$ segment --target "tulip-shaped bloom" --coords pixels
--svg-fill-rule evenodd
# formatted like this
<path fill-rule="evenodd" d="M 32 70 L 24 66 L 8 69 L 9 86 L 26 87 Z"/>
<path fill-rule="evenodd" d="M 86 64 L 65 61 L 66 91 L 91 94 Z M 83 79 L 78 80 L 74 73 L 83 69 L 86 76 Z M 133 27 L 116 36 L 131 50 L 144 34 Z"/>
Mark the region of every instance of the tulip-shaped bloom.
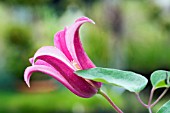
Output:
<path fill-rule="evenodd" d="M 99 88 L 101 87 L 101 83 L 97 82 L 96 82 L 82 78 L 76 75 L 74 72 L 78 70 L 82 70 L 92 68 L 96 67 L 95 66 L 86 54 L 84 50 L 80 41 L 79 34 L 79 29 L 82 24 L 86 22 L 94 23 L 92 20 L 86 17 L 82 17 L 78 19 L 77 19 L 74 24 L 57 33 L 56 34 L 54 38 L 54 45 L 56 46 L 45 46 L 41 48 L 35 53 L 33 58 L 30 58 L 30 62 L 32 63 L 32 66 L 27 67 L 24 74 L 24 79 L 27 85 L 30 87 L 29 83 L 30 77 L 31 76 L 33 72 L 41 72 L 47 74 L 51 76 L 61 83 L 66 87 L 72 92 L 77 95 L 81 97 L 88 98 L 92 96 L 97 93 Z"/>

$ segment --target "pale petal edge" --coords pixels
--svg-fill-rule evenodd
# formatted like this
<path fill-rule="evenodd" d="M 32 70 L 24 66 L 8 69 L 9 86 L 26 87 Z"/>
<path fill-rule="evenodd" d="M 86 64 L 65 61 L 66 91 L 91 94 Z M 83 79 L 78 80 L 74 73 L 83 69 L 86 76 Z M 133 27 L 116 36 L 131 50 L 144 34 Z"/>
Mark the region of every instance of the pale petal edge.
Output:
<path fill-rule="evenodd" d="M 24 73 L 24 80 L 28 86 L 29 88 L 30 86 L 30 78 L 33 72 L 41 72 L 46 74 L 52 77 L 58 81 L 62 84 L 72 92 L 78 96 L 85 98 L 88 98 L 94 95 L 94 94 L 87 95 L 86 93 L 86 95 L 76 90 L 75 89 L 75 88 L 71 86 L 72 85 L 68 83 L 68 82 L 59 72 L 52 68 L 44 65 L 32 65 L 34 66 L 27 67 Z"/>
<path fill-rule="evenodd" d="M 84 96 L 85 97 L 90 97 L 97 93 L 97 90 L 99 89 L 97 89 L 90 84 L 84 79 L 80 77 L 73 73 L 75 71 L 72 69 L 66 64 L 60 60 L 54 57 L 50 56 L 44 56 L 46 55 L 42 56 L 41 56 L 36 59 L 40 59 L 43 60 L 49 64 L 59 72 L 60 72 L 60 73 L 68 82 L 79 94 Z"/>
<path fill-rule="evenodd" d="M 59 72 L 47 66 L 41 65 L 36 65 L 28 67 L 27 67 L 24 73 L 24 80 L 28 86 L 29 88 L 30 86 L 30 78 L 33 72 L 41 72 L 48 75 L 52 77 L 58 81 L 62 84 L 72 92 L 78 96 L 86 98 L 88 98 L 88 96 L 81 94 L 75 90 Z"/>
<path fill-rule="evenodd" d="M 54 43 L 55 47 L 56 47 L 61 50 L 70 61 L 74 60 L 73 59 L 72 56 L 71 56 L 69 51 L 68 50 L 67 46 L 66 45 L 65 37 L 65 33 L 67 29 L 66 27 L 65 29 L 56 33 L 54 37 Z"/>
<path fill-rule="evenodd" d="M 68 27 L 65 36 L 66 34 L 65 38 L 66 37 L 65 39 L 67 48 L 68 48 L 68 50 L 70 53 L 73 59 L 81 66 L 78 60 L 77 55 L 75 49 L 76 48 L 75 45 L 76 42 L 74 41 L 75 39 L 75 34 L 78 34 L 75 32 L 78 32 L 81 25 L 87 22 L 93 23 L 95 22 L 90 19 L 86 17 L 82 17 L 78 19 L 77 19 L 74 24 Z M 84 50 L 81 51 L 84 52 Z"/>
<path fill-rule="evenodd" d="M 39 49 L 37 51 L 34 55 L 33 60 L 34 63 L 36 59 L 41 56 L 50 56 L 60 60 L 66 64 L 72 69 L 75 70 L 74 66 L 70 63 L 69 59 L 65 56 L 63 52 L 57 48 L 53 46 L 46 46 L 42 47 Z"/>

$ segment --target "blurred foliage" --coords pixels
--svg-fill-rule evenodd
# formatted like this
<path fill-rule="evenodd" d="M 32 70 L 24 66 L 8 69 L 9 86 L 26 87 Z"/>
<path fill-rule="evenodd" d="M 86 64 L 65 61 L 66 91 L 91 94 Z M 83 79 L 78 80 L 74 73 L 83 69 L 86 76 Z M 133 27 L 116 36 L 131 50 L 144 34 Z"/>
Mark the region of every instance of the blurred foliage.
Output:
<path fill-rule="evenodd" d="M 163 20 L 159 20 L 159 18 L 163 18 L 160 11 L 161 9 L 154 10 L 155 4 L 151 4 L 150 2 L 143 2 L 142 6 L 140 2 L 126 2 L 125 6 L 130 8 L 127 10 L 123 10 L 125 14 L 129 14 L 124 17 L 127 18 L 127 26 L 128 28 L 132 28 L 134 29 L 129 29 L 125 38 L 125 42 L 124 42 L 127 47 L 127 54 L 129 67 L 127 68 L 134 70 L 144 73 L 149 73 L 157 69 L 170 69 L 167 67 L 170 67 L 170 63 L 167 59 L 170 57 L 170 53 L 166 51 L 170 49 L 168 32 L 166 32 L 164 25 L 162 24 Z M 138 10 L 138 13 L 135 13 L 134 10 Z M 159 22 L 154 22 L 153 20 L 157 21 Z M 153 18 L 154 16 L 154 19 L 150 19 Z M 150 6 L 154 5 L 153 6 L 153 7 Z"/>
<path fill-rule="evenodd" d="M 113 108 L 109 105 L 107 101 L 99 95 L 95 95 L 94 97 L 90 98 L 86 98 L 86 99 L 78 97 L 73 94 L 69 91 L 61 88 L 56 91 L 54 91 L 50 93 L 36 93 L 12 92 L 5 92 L 1 91 L 0 94 L 1 99 L 0 108 L 0 112 L 5 113 L 30 113 L 28 112 L 37 113 L 48 113 L 52 112 L 61 113 L 109 113 L 114 113 Z M 116 89 L 110 87 L 110 88 L 107 92 L 113 101 L 126 113 L 148 113 L 147 109 L 144 109 L 142 105 L 136 100 L 135 96 L 128 92 L 124 92 L 120 97 L 120 94 L 116 93 Z M 153 112 L 155 112 L 166 102 L 168 97 L 166 96 L 165 98 L 154 107 Z M 146 95 L 141 95 L 142 99 L 146 102 L 147 98 Z"/>
<path fill-rule="evenodd" d="M 89 25 L 89 24 L 85 26 L 84 26 L 81 33 L 82 35 L 82 37 L 83 45 L 90 58 L 92 59 L 97 66 L 101 66 L 108 67 L 110 63 L 109 64 L 110 56 L 111 52 L 110 54 L 108 47 L 109 48 L 108 42 L 109 38 L 108 39 L 108 34 L 105 33 L 107 32 L 103 32 L 101 28 L 100 30 L 100 27 L 97 27 L 93 25 Z M 85 30 L 84 28 L 86 27 L 87 29 Z M 83 32 L 85 33 L 83 36 Z"/>
<path fill-rule="evenodd" d="M 23 77 L 22 75 L 25 69 L 29 64 L 28 59 L 31 53 L 32 48 L 34 47 L 33 43 L 31 39 L 31 31 L 30 31 L 28 26 L 26 27 L 21 26 L 17 25 L 12 25 L 7 29 L 5 39 L 7 44 L 6 46 L 8 47 L 8 51 L 6 51 L 6 68 L 11 74 L 16 76 L 22 79 L 23 79 Z"/>
<path fill-rule="evenodd" d="M 26 5 L 30 6 L 43 5 L 49 2 L 51 0 L 35 0 L 37 1 L 33 0 L 0 0 L 1 1 L 2 1 L 8 4 L 9 5 Z"/>
<path fill-rule="evenodd" d="M 10 45 L 13 49 L 20 50 L 24 52 L 28 51 L 33 45 L 32 46 L 31 36 L 31 32 L 28 26 L 26 27 L 21 26 L 17 25 L 12 25 L 8 27 L 11 27 L 7 29 L 6 34 L 6 38 L 5 38 L 7 42 L 8 45 L 9 43 L 8 47 Z"/>
<path fill-rule="evenodd" d="M 170 45 L 170 13 L 162 5 L 155 2 L 159 1 L 165 1 L 163 0 L 155 0 L 157 1 L 149 0 L 138 1 L 132 0 L 54 0 L 0 0 L 0 54 L 5 56 L 0 58 L 0 89 L 11 90 L 11 91 L 16 89 L 15 83 L 16 84 L 18 78 L 23 80 L 23 73 L 25 68 L 30 65 L 28 59 L 33 56 L 36 50 L 42 46 L 53 45 L 53 37 L 56 32 L 71 24 L 77 18 L 84 15 L 94 20 L 96 23 L 95 25 L 89 24 L 84 24 L 80 31 L 80 34 L 85 50 L 96 66 L 116 68 L 130 70 L 143 74 L 149 78 L 150 74 L 157 69 L 164 69 L 169 70 L 170 64 L 169 57 L 170 59 L 170 51 L 169 53 Z M 27 94 L 19 92 L 0 92 L 0 98 L 2 102 L 0 104 L 0 112 L 24 112 L 34 110 L 36 113 L 41 112 L 56 112 L 57 110 L 61 112 L 73 112 L 74 105 L 78 102 L 83 103 L 88 112 L 111 112 L 112 109 L 104 99 L 102 100 L 97 97 L 90 99 L 81 99 L 69 94 L 65 90 L 61 91 L 59 90 L 56 95 L 55 92 L 47 94 Z M 133 96 L 126 92 L 122 94 L 123 102 L 121 97 L 113 95 L 113 99 L 125 112 L 132 113 L 138 112 L 141 107 Z M 144 92 L 143 98 L 149 98 L 145 95 L 149 91 Z M 40 78 L 38 79 L 43 79 L 43 75 L 37 73 Z M 162 103 L 154 108 L 155 112 Z M 51 102 L 51 107 L 46 105 Z M 140 112 L 146 113 L 145 110 Z"/>
<path fill-rule="evenodd" d="M 31 93 L 19 93 L 15 92 L 13 93 L 9 92 L 5 92 L 1 91 L 0 93 L 0 97 L 2 97 L 0 105 L 0 112 L 7 113 L 30 113 L 28 112 L 37 113 L 47 113 L 51 112 L 64 113 L 75 113 L 79 112 L 86 113 L 96 113 L 111 112 L 111 106 L 108 106 L 107 100 L 106 102 L 104 99 L 105 98 L 99 98 L 102 96 L 97 95 L 91 98 L 84 99 L 77 96 L 76 96 L 69 91 L 65 89 L 57 89 L 59 90 L 49 93 L 37 93 L 39 94 Z M 119 100 L 113 99 L 115 102 L 116 103 L 119 105 L 123 102 L 121 97 Z M 111 97 L 118 97 L 120 96 L 116 93 L 112 91 L 112 93 Z M 47 105 L 48 102 L 48 107 Z"/>

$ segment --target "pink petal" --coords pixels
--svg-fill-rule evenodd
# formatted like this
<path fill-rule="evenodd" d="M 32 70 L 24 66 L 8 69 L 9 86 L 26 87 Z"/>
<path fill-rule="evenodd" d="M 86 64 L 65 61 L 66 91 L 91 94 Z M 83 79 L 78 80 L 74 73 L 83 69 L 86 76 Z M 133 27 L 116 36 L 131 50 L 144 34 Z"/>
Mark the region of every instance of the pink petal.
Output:
<path fill-rule="evenodd" d="M 86 17 L 81 17 L 83 18 L 80 18 L 77 20 L 76 21 L 73 25 L 68 28 L 66 32 L 66 44 L 70 53 L 73 58 L 82 68 L 82 69 L 86 69 L 90 68 L 95 67 L 95 66 L 86 54 L 83 48 L 79 38 L 79 29 L 82 24 L 86 22 L 88 22 L 95 23 L 92 20 Z"/>
<path fill-rule="evenodd" d="M 85 17 L 84 17 L 77 19 L 74 24 L 67 29 L 66 28 L 62 31 L 58 32 L 55 37 L 55 46 L 57 47 L 47 46 L 43 47 L 38 50 L 35 54 L 33 58 L 30 58 L 30 62 L 34 65 L 27 68 L 26 69 L 24 74 L 24 78 L 28 86 L 29 86 L 29 82 L 31 74 L 38 71 L 47 74 L 51 76 L 60 82 L 65 86 L 71 91 L 77 95 L 81 97 L 87 98 L 92 96 L 97 93 L 98 88 L 93 87 L 90 82 L 88 82 L 84 79 L 74 74 L 75 68 L 70 62 L 70 61 L 74 60 L 82 67 L 80 68 L 86 69 L 90 68 L 95 67 L 95 66 L 88 57 L 83 49 L 82 45 L 79 38 L 79 29 L 82 24 L 86 22 L 89 22 L 94 23 L 93 21 Z M 95 86 L 99 88 L 101 85 L 101 83 L 91 81 Z"/>
<path fill-rule="evenodd" d="M 55 47 L 51 46 L 43 46 L 45 47 L 40 47 L 42 48 L 38 49 L 33 58 L 34 63 L 36 61 L 34 60 L 38 57 L 43 56 L 52 56 L 58 59 L 59 59 L 70 67 L 70 68 L 75 69 L 72 65 L 68 59 L 63 53 L 62 51 Z"/>
<path fill-rule="evenodd" d="M 83 97 L 87 98 L 85 97 L 90 97 L 97 93 L 97 89 L 95 88 L 84 79 L 80 77 L 73 73 L 75 71 L 66 64 L 59 59 L 56 58 L 51 56 L 44 55 L 44 56 L 42 55 L 36 58 L 39 59 L 46 61 L 44 62 L 47 62 L 57 70 L 68 82 L 78 93 L 79 91 L 79 95 L 77 95 Z"/>
<path fill-rule="evenodd" d="M 79 36 L 78 31 L 76 31 L 74 41 L 75 50 L 77 58 L 83 70 L 84 69 L 94 68 L 95 66 L 88 56 L 87 55 L 82 46 Z"/>
<path fill-rule="evenodd" d="M 31 58 L 29 58 L 29 61 L 32 65 L 34 61 L 33 57 Z"/>
<path fill-rule="evenodd" d="M 79 18 L 74 22 L 88 21 L 94 24 L 96 23 L 92 20 L 86 17 L 81 17 Z"/>
<path fill-rule="evenodd" d="M 30 82 L 29 84 L 30 78 L 33 72 L 40 72 L 51 75 L 55 78 L 56 78 L 61 82 L 66 82 L 65 78 L 62 77 L 60 73 L 59 73 L 55 70 L 50 67 L 43 65 L 33 65 L 35 66 L 31 66 L 27 67 L 24 73 L 24 79 L 27 85 L 30 87 Z"/>
<path fill-rule="evenodd" d="M 67 58 L 71 61 L 73 60 L 72 55 L 71 57 L 70 53 L 67 48 L 65 40 L 65 36 L 66 28 L 65 29 L 56 33 L 54 37 L 54 45 L 64 53 Z"/>
<path fill-rule="evenodd" d="M 34 64 L 34 58 L 33 57 L 29 59 L 30 63 L 34 65 L 43 65 L 48 66 L 53 68 L 51 65 L 46 62 L 42 60 L 40 60 L 38 59 Z"/>
<path fill-rule="evenodd" d="M 27 85 L 30 87 L 30 82 L 29 84 L 30 78 L 33 72 L 41 72 L 47 74 L 55 79 L 61 83 L 66 87 L 72 92 L 77 95 L 82 97 L 87 98 L 89 95 L 88 96 L 84 95 L 77 91 L 76 90 L 75 88 L 71 86 L 68 82 L 60 73 L 53 69 L 47 66 L 41 65 L 36 65 L 28 67 L 27 67 L 24 74 L 24 79 Z"/>
<path fill-rule="evenodd" d="M 43 65 L 53 68 L 50 64 L 42 60 L 39 60 L 39 59 L 33 64 L 36 65 Z"/>
<path fill-rule="evenodd" d="M 94 68 L 95 66 L 91 60 L 89 58 L 83 49 L 82 45 L 80 41 L 80 37 L 79 39 L 78 34 L 76 31 L 76 33 L 75 36 L 76 34 L 75 38 L 74 43 L 75 41 L 75 49 L 78 60 L 83 70 L 84 69 Z M 92 81 L 92 83 L 93 83 L 95 87 L 100 88 L 102 84 L 99 82 Z"/>
<path fill-rule="evenodd" d="M 66 42 L 68 49 L 70 52 L 73 58 L 80 65 L 82 69 L 85 69 L 94 68 L 95 66 L 88 56 L 87 55 L 82 46 L 79 36 L 79 29 L 82 24 L 86 22 L 90 22 L 94 24 L 95 24 L 94 21 L 86 17 L 82 17 L 82 18 L 77 19 L 74 24 L 67 29 L 66 36 Z M 93 84 L 98 88 L 100 88 L 102 84 L 101 83 L 92 81 Z"/>

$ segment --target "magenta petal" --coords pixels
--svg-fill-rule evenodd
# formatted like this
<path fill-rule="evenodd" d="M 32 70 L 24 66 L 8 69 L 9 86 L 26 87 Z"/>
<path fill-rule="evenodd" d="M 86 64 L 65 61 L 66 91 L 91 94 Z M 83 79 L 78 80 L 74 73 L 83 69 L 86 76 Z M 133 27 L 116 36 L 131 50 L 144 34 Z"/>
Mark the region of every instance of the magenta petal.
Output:
<path fill-rule="evenodd" d="M 29 80 L 30 82 L 30 78 L 33 72 L 40 72 L 51 75 L 56 78 L 61 82 L 66 82 L 66 80 L 59 74 L 61 73 L 59 73 L 53 69 L 47 66 L 43 65 L 33 65 L 35 66 L 31 66 L 27 67 L 24 73 L 24 79 L 28 86 L 30 87 Z"/>
<path fill-rule="evenodd" d="M 62 51 L 55 47 L 51 46 L 43 46 L 45 47 L 40 47 L 42 48 L 38 49 L 34 56 L 33 60 L 35 63 L 35 61 L 37 57 L 47 55 L 48 56 L 52 56 L 58 59 L 59 59 L 66 64 L 71 68 L 74 69 L 74 68 L 68 59 L 63 53 Z"/>
<path fill-rule="evenodd" d="M 42 60 L 39 60 L 39 59 L 33 64 L 36 65 L 44 65 L 48 67 L 50 67 L 54 69 L 51 65 L 46 62 Z"/>
<path fill-rule="evenodd" d="M 86 17 L 81 17 L 79 18 L 74 22 L 76 22 L 87 21 L 93 23 L 94 24 L 96 23 L 92 20 Z"/>
<path fill-rule="evenodd" d="M 57 80 L 70 90 L 72 92 L 77 95 L 81 97 L 88 98 L 92 96 L 97 93 L 99 88 L 101 87 L 101 83 L 95 82 L 96 81 L 87 80 L 78 76 L 74 73 L 77 69 L 87 69 L 95 67 L 93 63 L 86 54 L 82 46 L 79 36 L 79 29 L 82 24 L 86 22 L 94 23 L 93 21 L 86 17 L 82 17 L 82 18 L 77 19 L 73 25 L 57 33 L 54 38 L 54 43 L 55 47 L 53 46 L 46 46 L 41 48 L 35 53 L 34 57 L 29 59 L 32 66 L 26 68 L 25 72 L 24 73 L 24 79 L 28 86 L 30 86 L 29 84 L 30 78 L 33 72 L 41 72 L 47 74 L 51 76 Z"/>
<path fill-rule="evenodd" d="M 77 28 L 77 30 L 74 37 L 74 43 L 76 55 L 79 62 L 83 70 L 84 69 L 94 68 L 95 66 L 88 56 L 87 55 L 83 48 L 79 37 L 78 30 Z"/>
<path fill-rule="evenodd" d="M 83 70 L 84 69 L 94 68 L 95 66 L 88 56 L 87 55 L 84 50 L 80 41 L 80 38 L 78 36 L 78 30 L 75 35 L 75 41 L 74 39 L 75 45 L 75 49 L 78 60 Z M 102 84 L 100 82 L 96 82 L 92 81 L 92 83 L 96 86 L 94 87 L 100 88 Z"/>
<path fill-rule="evenodd" d="M 33 58 L 29 58 L 29 61 L 32 65 L 34 61 L 34 59 Z"/>
<path fill-rule="evenodd" d="M 54 57 L 49 56 L 45 55 L 44 56 L 40 56 L 36 58 L 39 59 L 43 60 L 47 62 L 57 70 L 68 82 L 78 93 L 79 91 L 79 95 L 77 95 L 83 97 L 87 98 L 92 96 L 97 93 L 97 90 L 99 89 L 97 89 L 90 84 L 84 79 L 80 77 L 73 73 L 75 71 L 72 69 L 63 62 L 60 60 Z"/>
<path fill-rule="evenodd" d="M 61 83 L 70 90 L 70 91 L 79 96 L 87 98 L 89 96 L 84 95 L 77 91 L 76 90 L 76 89 L 71 86 L 68 82 L 60 73 L 53 69 L 49 67 L 42 65 L 36 65 L 28 67 L 27 67 L 24 74 L 24 79 L 27 85 L 30 87 L 30 82 L 29 84 L 30 78 L 33 72 L 41 72 L 47 74 L 55 79 Z"/>
<path fill-rule="evenodd" d="M 54 45 L 64 53 L 67 58 L 71 61 L 73 60 L 72 55 L 71 57 L 70 53 L 67 48 L 65 40 L 65 36 L 66 28 L 65 29 L 56 33 L 54 37 Z"/>
<path fill-rule="evenodd" d="M 81 44 L 77 38 L 79 38 L 78 33 L 80 27 L 83 23 L 88 22 L 95 23 L 92 20 L 86 17 L 81 17 L 83 18 L 80 18 L 77 20 L 76 21 L 73 25 L 67 28 L 66 35 L 66 44 L 69 51 L 74 60 L 84 69 L 88 69 L 89 68 L 94 67 L 94 64 L 93 64 L 85 53 L 81 45 Z M 80 46 L 79 51 L 76 50 L 78 46 L 79 48 Z M 79 61 L 80 60 L 78 59 L 82 59 L 85 58 L 82 62 L 81 60 Z M 79 53 L 76 52 L 81 52 Z M 81 58 L 78 58 L 79 57 Z M 84 61 L 86 62 L 83 62 Z"/>
<path fill-rule="evenodd" d="M 90 19 L 86 17 L 81 17 L 83 18 L 80 18 L 77 20 L 76 21 L 73 25 L 68 28 L 66 34 L 66 43 L 69 50 L 73 58 L 78 62 L 82 69 L 85 69 L 94 68 L 95 66 L 88 56 L 87 55 L 82 46 L 79 36 L 79 29 L 82 24 L 86 22 L 90 22 L 94 24 L 94 22 Z M 93 82 L 94 85 L 99 88 L 101 87 L 101 83 L 97 82 Z"/>

